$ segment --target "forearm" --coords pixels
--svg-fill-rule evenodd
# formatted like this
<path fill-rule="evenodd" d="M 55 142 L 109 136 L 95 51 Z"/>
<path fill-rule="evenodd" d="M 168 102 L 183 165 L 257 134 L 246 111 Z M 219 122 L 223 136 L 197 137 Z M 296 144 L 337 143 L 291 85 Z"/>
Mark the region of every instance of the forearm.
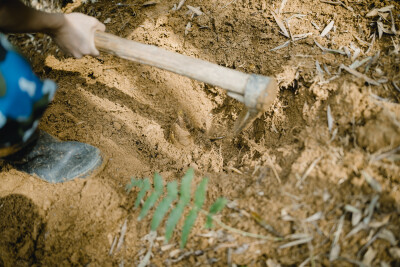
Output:
<path fill-rule="evenodd" d="M 18 0 L 0 0 L 0 32 L 41 32 L 49 34 L 52 34 L 58 30 L 64 23 L 65 18 L 63 14 L 49 13 L 38 11 L 32 8 L 26 6 Z"/>

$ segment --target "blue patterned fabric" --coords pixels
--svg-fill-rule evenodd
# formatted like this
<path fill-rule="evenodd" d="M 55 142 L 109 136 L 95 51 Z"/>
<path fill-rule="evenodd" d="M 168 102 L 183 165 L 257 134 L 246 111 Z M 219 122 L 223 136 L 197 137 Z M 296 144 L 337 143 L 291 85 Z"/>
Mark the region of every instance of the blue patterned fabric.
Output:
<path fill-rule="evenodd" d="M 5 35 L 0 34 L 0 149 L 10 147 L 17 144 L 20 145 L 28 140 L 35 131 L 39 123 L 39 120 L 46 108 L 53 98 L 56 90 L 56 85 L 53 81 L 47 80 L 41 81 L 33 72 L 27 60 L 18 53 L 7 40 Z"/>

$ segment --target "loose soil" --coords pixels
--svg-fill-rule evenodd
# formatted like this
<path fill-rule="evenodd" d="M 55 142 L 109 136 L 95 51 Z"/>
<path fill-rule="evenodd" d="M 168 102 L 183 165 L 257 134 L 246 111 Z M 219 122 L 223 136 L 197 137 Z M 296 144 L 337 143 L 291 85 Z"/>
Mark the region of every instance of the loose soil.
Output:
<path fill-rule="evenodd" d="M 149 246 L 146 240 L 151 216 L 142 221 L 137 221 L 138 211 L 133 206 L 138 191 L 126 192 L 125 187 L 132 177 L 151 177 L 157 171 L 167 181 L 179 180 L 190 166 L 196 170 L 196 183 L 204 176 L 209 177 L 206 205 L 211 204 L 220 195 L 231 201 L 218 218 L 228 225 L 241 230 L 266 236 L 285 237 L 280 241 L 269 241 L 247 237 L 228 231 L 218 226 L 212 231 L 203 229 L 204 217 L 198 221 L 184 250 L 179 251 L 179 230 L 175 234 L 170 247 L 165 247 L 161 238 L 157 239 L 152 251 L 151 266 L 298 266 L 354 266 L 398 266 L 400 262 L 400 162 L 399 158 L 400 134 L 400 71 L 399 36 L 385 33 L 378 39 L 377 17 L 365 17 L 372 9 L 393 5 L 392 14 L 396 29 L 400 32 L 400 3 L 388 0 L 342 1 L 344 5 L 315 0 L 282 0 L 238 1 L 188 0 L 180 10 L 172 10 L 178 0 L 167 0 L 144 6 L 144 1 L 104 1 L 69 4 L 62 10 L 83 12 L 106 22 L 107 31 L 122 37 L 153 45 L 241 71 L 277 77 L 281 90 L 272 107 L 236 138 L 218 138 L 228 135 L 243 105 L 228 97 L 223 90 L 164 71 L 103 54 L 97 58 L 87 57 L 76 59 L 65 57 L 46 37 L 39 35 L 34 38 L 19 35 L 11 37 L 30 60 L 39 76 L 53 79 L 60 85 L 55 99 L 44 115 L 39 127 L 60 139 L 85 142 L 100 148 L 106 160 L 105 168 L 96 176 L 60 184 L 49 184 L 4 164 L 0 173 L 0 266 L 135 266 L 142 260 Z M 324 47 L 344 51 L 346 46 L 352 56 L 360 48 L 359 60 L 370 56 L 374 58 L 356 70 L 381 83 L 375 87 L 339 68 L 341 64 L 348 66 L 357 59 L 340 54 L 324 52 L 316 45 L 315 40 Z M 275 51 L 270 50 L 290 40 L 282 35 L 272 13 L 273 9 L 283 21 L 289 18 L 289 35 L 312 33 L 307 37 Z M 124 221 L 127 229 L 122 246 L 110 253 L 113 241 L 119 238 Z M 392 23 L 390 13 L 381 13 L 381 22 L 390 30 Z M 320 38 L 320 33 L 332 19 L 336 23 L 327 36 Z M 193 16 L 185 5 L 200 7 L 203 15 Z M 280 247 L 297 240 L 302 244 Z M 280 11 L 282 1 L 286 3 Z"/>

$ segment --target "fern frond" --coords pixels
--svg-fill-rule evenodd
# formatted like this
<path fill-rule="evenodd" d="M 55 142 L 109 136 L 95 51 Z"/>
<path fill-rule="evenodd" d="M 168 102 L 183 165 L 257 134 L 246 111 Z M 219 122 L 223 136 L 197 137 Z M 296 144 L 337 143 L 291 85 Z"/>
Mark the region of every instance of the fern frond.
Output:
<path fill-rule="evenodd" d="M 178 183 L 175 181 L 167 183 L 167 195 L 162 198 L 164 191 L 164 183 L 162 177 L 157 173 L 154 174 L 153 182 L 154 186 L 152 187 L 149 178 L 139 179 L 132 178 L 130 182 L 125 188 L 128 193 L 136 186 L 140 189 L 135 202 L 135 208 L 139 207 L 141 202 L 145 197 L 147 192 L 151 189 L 150 196 L 144 202 L 138 218 L 138 220 L 142 220 L 156 204 L 159 199 L 161 200 L 155 209 L 151 223 L 151 232 L 155 233 L 169 210 L 173 207 L 174 201 L 178 200 L 175 206 L 170 213 L 165 224 L 165 243 L 169 242 L 178 223 L 184 213 L 186 207 L 191 206 L 192 208 L 189 212 L 184 221 L 182 231 L 180 246 L 182 248 L 186 245 L 189 235 L 197 219 L 200 212 L 206 214 L 206 228 L 211 228 L 214 215 L 223 209 L 227 201 L 225 198 L 219 198 L 213 203 L 208 212 L 202 210 L 205 201 L 207 189 L 208 179 L 204 178 L 197 187 L 193 199 L 193 205 L 190 204 L 192 198 L 191 193 L 191 187 L 194 176 L 194 171 L 191 167 L 185 174 L 182 179 L 179 191 L 179 198 L 178 195 Z"/>
<path fill-rule="evenodd" d="M 154 190 L 152 194 L 148 197 L 144 203 L 138 219 L 139 221 L 145 217 L 150 209 L 152 208 L 158 199 L 162 194 L 164 185 L 163 184 L 163 180 L 161 176 L 157 173 L 155 173 L 154 176 Z"/>
<path fill-rule="evenodd" d="M 183 248 L 186 244 L 189 234 L 198 216 L 199 211 L 202 207 L 204 203 L 206 194 L 208 179 L 204 178 L 198 186 L 195 193 L 194 202 L 194 206 L 187 216 L 184 223 L 182 230 L 181 241 L 180 247 Z"/>
<path fill-rule="evenodd" d="M 209 210 L 209 213 L 207 214 L 207 218 L 205 226 L 205 228 L 209 229 L 213 227 L 212 221 L 212 217 L 217 213 L 222 210 L 225 206 L 227 202 L 228 201 L 224 198 L 218 198 L 212 205 Z"/>
<path fill-rule="evenodd" d="M 207 178 L 203 178 L 201 182 L 198 186 L 195 193 L 194 202 L 195 206 L 197 209 L 201 209 L 204 203 L 207 189 L 208 180 Z"/>
<path fill-rule="evenodd" d="M 177 198 L 178 192 L 178 188 L 177 183 L 178 182 L 174 181 L 167 184 L 167 196 L 163 199 L 162 200 L 156 209 L 153 215 L 153 218 L 151 224 L 151 229 L 152 231 L 156 231 L 159 225 L 168 211 L 170 207 L 170 206 Z"/>
<path fill-rule="evenodd" d="M 180 191 L 181 200 L 187 203 L 190 201 L 191 195 L 191 184 L 194 177 L 194 172 L 193 168 L 189 168 L 182 179 Z"/>
<path fill-rule="evenodd" d="M 198 216 L 199 209 L 193 208 L 189 213 L 186 218 L 182 230 L 181 241 L 180 246 L 182 249 L 186 245 L 189 234 Z"/>
<path fill-rule="evenodd" d="M 181 198 L 180 199 L 176 207 L 172 210 L 168 219 L 166 223 L 166 227 L 165 238 L 166 243 L 169 242 L 170 238 L 172 237 L 173 231 L 182 215 L 185 207 L 190 202 L 191 186 L 192 181 L 194 176 L 194 171 L 192 168 L 187 171 L 182 180 L 180 191 Z"/>
<path fill-rule="evenodd" d="M 125 186 L 125 191 L 126 189 L 127 193 L 130 193 L 133 187 L 135 187 L 139 186 L 140 182 L 140 180 L 138 180 L 132 177 L 131 180 L 132 181 Z"/>
<path fill-rule="evenodd" d="M 165 243 L 168 243 L 172 236 L 174 230 L 177 224 L 183 213 L 185 207 L 185 203 L 180 200 L 175 208 L 172 210 L 168 219 L 165 226 L 166 230 L 165 235 Z"/>
<path fill-rule="evenodd" d="M 138 187 L 141 189 L 139 193 L 138 194 L 137 198 L 135 202 L 135 208 L 137 208 L 148 190 L 150 189 L 150 182 L 148 178 L 147 178 L 143 180 L 139 180 Z"/>

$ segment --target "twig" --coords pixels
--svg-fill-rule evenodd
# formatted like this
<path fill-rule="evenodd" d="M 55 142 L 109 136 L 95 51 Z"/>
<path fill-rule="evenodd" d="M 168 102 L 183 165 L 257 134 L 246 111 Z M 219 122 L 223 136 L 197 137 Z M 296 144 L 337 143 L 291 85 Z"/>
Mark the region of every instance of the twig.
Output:
<path fill-rule="evenodd" d="M 127 229 L 127 220 L 126 218 L 121 228 L 121 231 L 120 238 L 119 238 L 116 250 L 118 252 L 120 249 L 124 241 L 124 239 Z"/>
<path fill-rule="evenodd" d="M 357 71 L 348 67 L 341 63 L 340 68 L 344 69 L 351 74 L 359 78 L 361 78 L 363 79 L 370 84 L 378 86 L 380 85 L 380 83 Z"/>
<path fill-rule="evenodd" d="M 154 242 L 157 236 L 157 232 L 155 231 L 151 231 L 149 235 L 149 239 L 148 239 L 150 244 L 148 250 L 146 254 L 140 262 L 138 266 L 139 267 L 144 267 L 148 265 L 150 261 L 151 254 L 152 248 L 154 244 Z"/>
<path fill-rule="evenodd" d="M 274 242 L 283 240 L 283 238 L 267 236 L 253 233 L 251 233 L 238 229 L 232 227 L 224 223 L 218 219 L 214 217 L 212 217 L 213 221 L 220 226 L 225 229 L 232 232 L 243 236 L 248 237 L 256 238 L 270 241 L 274 241 Z M 208 214 L 208 212 L 204 210 L 200 210 L 203 214 L 207 216 Z"/>
<path fill-rule="evenodd" d="M 279 184 L 281 184 L 281 180 L 277 171 L 275 167 L 269 154 L 267 154 L 268 159 L 270 164 L 269 164 L 272 169 L 275 176 Z"/>

